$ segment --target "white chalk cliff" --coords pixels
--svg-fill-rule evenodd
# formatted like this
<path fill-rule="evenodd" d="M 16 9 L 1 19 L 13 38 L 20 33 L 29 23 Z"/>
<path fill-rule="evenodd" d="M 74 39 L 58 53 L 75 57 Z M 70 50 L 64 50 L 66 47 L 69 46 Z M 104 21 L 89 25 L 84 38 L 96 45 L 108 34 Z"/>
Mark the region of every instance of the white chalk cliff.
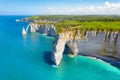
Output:
<path fill-rule="evenodd" d="M 52 51 L 52 55 L 51 59 L 54 63 L 55 65 L 59 65 L 61 61 L 65 47 L 66 44 L 71 50 L 73 55 L 77 55 L 78 52 L 80 48 L 78 48 L 79 42 L 75 41 L 77 40 L 84 41 L 82 42 L 87 41 L 88 41 L 88 37 L 93 36 L 93 38 L 95 37 L 99 37 L 96 35 L 101 35 L 103 33 L 102 41 L 104 37 L 105 42 L 107 42 L 108 44 L 109 40 L 112 40 L 113 38 L 112 44 L 116 46 L 116 44 L 119 32 L 114 32 L 111 36 L 113 37 L 110 37 L 111 32 L 107 31 L 100 32 L 96 31 L 86 31 L 82 30 L 84 31 L 78 30 L 68 30 L 65 32 L 63 32 L 57 35 L 56 34 L 55 41 L 53 43 Z M 113 51 L 114 53 L 114 48 Z M 91 45 L 90 47 L 92 47 Z"/>
<path fill-rule="evenodd" d="M 107 45 L 111 46 L 111 45 L 110 43 L 109 45 L 109 42 L 112 43 L 112 46 L 113 44 L 115 48 L 117 48 L 116 46 L 119 33 L 119 31 L 109 31 L 103 30 L 105 31 L 93 30 L 89 31 L 84 29 L 80 30 L 82 29 L 76 29 L 72 28 L 68 29 L 64 29 L 61 33 L 56 34 L 56 31 L 54 26 L 53 25 L 49 26 L 50 25 L 45 25 L 43 26 L 32 23 L 33 24 L 28 25 L 30 26 L 30 31 L 33 32 L 38 32 L 42 34 L 47 34 L 45 35 L 53 36 L 55 39 L 52 46 L 51 59 L 54 63 L 55 65 L 59 65 L 62 59 L 64 50 L 65 50 L 65 46 L 66 44 L 69 48 L 71 52 L 70 52 L 73 56 L 78 54 L 80 50 L 83 51 L 81 50 L 88 51 L 85 49 L 88 49 L 88 47 L 92 47 L 90 48 L 94 47 L 93 44 L 95 45 L 97 47 L 93 49 L 97 49 L 98 46 L 95 44 L 98 43 L 100 46 L 101 44 L 100 42 L 100 44 L 97 42 L 95 42 L 92 44 L 88 43 L 90 45 L 85 46 L 83 50 L 79 45 L 83 45 L 84 44 L 79 43 L 78 40 L 82 42 L 83 40 L 83 42 L 86 41 L 86 44 L 88 40 L 89 42 L 89 38 L 92 38 L 98 40 L 96 39 L 98 38 L 99 39 L 101 39 L 101 43 L 103 41 L 105 45 L 104 45 L 103 49 L 104 47 L 104 51 L 107 51 L 106 46 Z M 112 49 L 113 51 L 113 56 L 117 55 L 116 54 L 116 50 L 115 52 L 116 49 Z M 101 36 L 101 38 L 100 38 L 97 35 Z M 98 37 L 97 38 L 96 38 L 95 38 L 93 37 Z"/>
<path fill-rule="evenodd" d="M 52 25 L 50 26 L 45 24 L 44 26 L 39 25 L 37 24 L 31 23 L 27 26 L 26 31 L 23 27 L 22 34 L 25 34 L 23 33 L 27 34 L 29 28 L 30 30 L 30 32 L 38 32 L 45 35 L 54 36 L 56 35 L 55 27 Z M 25 33 L 25 32 L 26 32 L 27 33 Z"/>
<path fill-rule="evenodd" d="M 71 50 L 73 55 L 76 55 L 78 52 L 77 46 L 75 40 L 74 42 L 74 37 L 72 35 L 74 34 L 70 31 L 67 32 L 58 34 L 55 38 L 55 42 L 54 40 L 52 50 L 52 55 L 51 59 L 54 63 L 55 65 L 59 65 L 61 61 L 63 54 L 64 48 L 65 50 L 65 45 L 69 45 L 68 46 Z"/>

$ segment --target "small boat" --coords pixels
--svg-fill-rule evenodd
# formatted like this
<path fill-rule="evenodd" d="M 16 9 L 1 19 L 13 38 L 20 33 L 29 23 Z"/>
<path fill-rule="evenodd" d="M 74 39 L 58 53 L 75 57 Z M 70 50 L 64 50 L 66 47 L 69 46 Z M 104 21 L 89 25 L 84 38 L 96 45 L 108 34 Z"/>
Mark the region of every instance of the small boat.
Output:
<path fill-rule="evenodd" d="M 22 31 L 22 35 L 26 35 L 27 33 L 24 27 L 23 27 Z"/>
<path fill-rule="evenodd" d="M 20 20 L 18 19 L 16 19 L 16 22 L 20 22 Z"/>

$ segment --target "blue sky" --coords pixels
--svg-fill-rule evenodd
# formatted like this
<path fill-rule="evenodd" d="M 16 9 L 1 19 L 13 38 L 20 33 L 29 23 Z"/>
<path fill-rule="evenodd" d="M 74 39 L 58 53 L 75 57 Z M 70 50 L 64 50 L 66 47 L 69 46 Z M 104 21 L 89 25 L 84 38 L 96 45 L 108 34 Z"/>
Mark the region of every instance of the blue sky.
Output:
<path fill-rule="evenodd" d="M 35 15 L 48 14 L 52 15 L 53 14 L 73 14 L 77 15 L 84 14 L 109 14 L 107 15 L 112 14 L 120 14 L 120 0 L 0 0 L 0 15 Z"/>

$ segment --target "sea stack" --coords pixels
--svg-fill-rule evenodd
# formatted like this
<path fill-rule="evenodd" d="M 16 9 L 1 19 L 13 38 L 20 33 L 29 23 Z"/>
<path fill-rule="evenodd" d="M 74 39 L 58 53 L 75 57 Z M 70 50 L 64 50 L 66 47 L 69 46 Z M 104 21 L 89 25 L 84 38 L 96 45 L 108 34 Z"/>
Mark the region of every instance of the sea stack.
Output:
<path fill-rule="evenodd" d="M 22 35 L 26 35 L 27 33 L 24 27 L 23 27 L 22 31 Z"/>

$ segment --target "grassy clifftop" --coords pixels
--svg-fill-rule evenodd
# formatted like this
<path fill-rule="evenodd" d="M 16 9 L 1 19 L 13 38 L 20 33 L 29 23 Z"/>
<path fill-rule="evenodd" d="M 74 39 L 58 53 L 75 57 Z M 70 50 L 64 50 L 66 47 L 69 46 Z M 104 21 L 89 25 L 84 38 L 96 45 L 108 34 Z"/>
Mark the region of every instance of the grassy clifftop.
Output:
<path fill-rule="evenodd" d="M 32 16 L 28 17 L 29 19 L 34 20 L 34 23 L 43 25 L 46 24 L 53 24 L 55 26 L 58 33 L 62 32 L 63 29 L 80 29 L 95 30 L 99 30 L 97 29 L 102 30 L 106 30 L 104 29 L 109 30 L 116 31 L 120 31 L 120 16 L 117 16 L 113 15 L 115 16 L 111 15 L 110 16 L 102 15 L 85 15 L 81 16 L 83 15 L 78 16 L 68 15 L 47 15 L 45 16 Z"/>

